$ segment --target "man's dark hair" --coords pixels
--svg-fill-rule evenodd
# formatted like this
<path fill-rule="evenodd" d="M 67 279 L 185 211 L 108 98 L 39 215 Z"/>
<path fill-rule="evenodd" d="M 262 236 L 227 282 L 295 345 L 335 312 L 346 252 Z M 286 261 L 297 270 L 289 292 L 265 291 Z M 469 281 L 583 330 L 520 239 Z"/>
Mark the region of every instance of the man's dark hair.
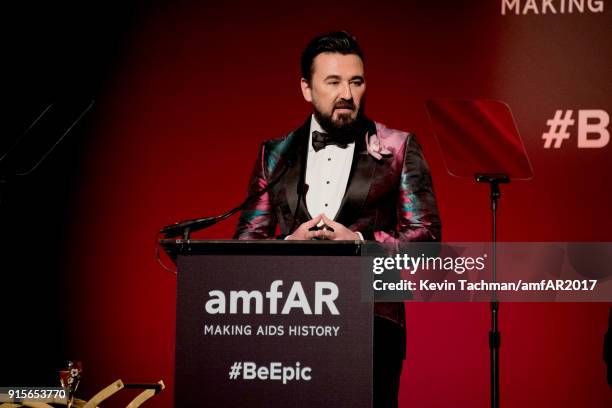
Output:
<path fill-rule="evenodd" d="M 335 31 L 313 38 L 308 44 L 302 53 L 301 60 L 301 73 L 303 78 L 310 82 L 313 71 L 313 62 L 316 56 L 322 53 L 328 52 L 333 53 L 339 53 L 345 55 L 353 54 L 357 55 L 364 61 L 363 53 L 355 37 L 345 31 Z"/>

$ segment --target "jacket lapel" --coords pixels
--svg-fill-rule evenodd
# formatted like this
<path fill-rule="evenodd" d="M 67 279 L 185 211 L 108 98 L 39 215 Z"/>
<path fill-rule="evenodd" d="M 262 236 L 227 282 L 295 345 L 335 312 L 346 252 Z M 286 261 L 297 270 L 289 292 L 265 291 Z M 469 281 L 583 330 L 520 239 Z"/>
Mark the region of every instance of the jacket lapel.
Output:
<path fill-rule="evenodd" d="M 290 157 L 292 164 L 285 177 L 285 196 L 289 208 L 292 221 L 298 205 L 299 192 L 304 190 L 304 179 L 306 163 L 307 146 L 310 126 L 310 116 L 305 123 L 293 133 L 290 147 L 288 149 L 288 157 Z"/>
<path fill-rule="evenodd" d="M 353 160 L 346 191 L 339 210 L 334 220 L 346 226 L 351 225 L 358 216 L 363 206 L 368 195 L 376 167 L 376 160 L 368 154 L 365 141 L 365 136 L 362 135 L 356 139 Z M 376 134 L 376 129 L 374 122 L 368 120 L 367 130 L 369 135 Z"/>

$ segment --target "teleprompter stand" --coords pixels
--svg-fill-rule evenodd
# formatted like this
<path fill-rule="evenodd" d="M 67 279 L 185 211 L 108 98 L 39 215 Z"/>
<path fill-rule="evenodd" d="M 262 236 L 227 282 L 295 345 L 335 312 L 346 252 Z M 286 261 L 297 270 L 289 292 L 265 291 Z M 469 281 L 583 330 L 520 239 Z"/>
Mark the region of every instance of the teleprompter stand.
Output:
<path fill-rule="evenodd" d="M 5 205 L 9 182 L 29 176 L 44 162 L 73 129 L 94 106 L 95 100 L 72 100 L 52 103 L 46 106 L 27 127 L 23 133 L 13 140 L 6 151 L 0 153 L 0 209 Z"/>
<path fill-rule="evenodd" d="M 499 378 L 499 353 L 501 342 L 501 334 L 498 328 L 498 323 L 499 301 L 498 303 L 496 292 L 493 292 L 490 304 L 491 316 L 491 329 L 489 333 L 490 365 L 490 373 L 491 407 L 499 407 L 499 393 L 500 387 Z M 496 269 L 496 216 L 498 200 L 501 196 L 499 184 L 506 184 L 510 182 L 509 176 L 499 174 L 475 174 L 475 180 L 480 183 L 488 183 L 490 187 L 490 197 L 492 220 L 492 283 L 497 282 Z"/>
<path fill-rule="evenodd" d="M 516 127 L 509 107 L 502 102 L 489 100 L 427 100 L 426 107 L 448 172 L 453 176 L 467 178 L 474 178 L 476 182 L 490 184 L 490 207 L 492 219 L 492 274 L 491 279 L 494 284 L 497 280 L 496 269 L 497 214 L 498 202 L 501 196 L 500 185 L 509 183 L 511 179 L 531 179 L 533 172 L 523 144 Z M 496 408 L 500 407 L 500 379 L 499 358 L 501 339 L 498 322 L 500 305 L 495 290 L 491 295 L 490 307 L 491 313 L 491 328 L 489 332 L 490 367 L 490 407 Z"/>

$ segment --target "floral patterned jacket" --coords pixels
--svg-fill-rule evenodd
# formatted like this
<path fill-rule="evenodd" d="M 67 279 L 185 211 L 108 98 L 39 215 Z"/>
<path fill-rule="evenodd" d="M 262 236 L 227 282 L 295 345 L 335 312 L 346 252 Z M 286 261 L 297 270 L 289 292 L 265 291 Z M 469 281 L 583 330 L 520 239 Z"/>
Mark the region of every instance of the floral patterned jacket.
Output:
<path fill-rule="evenodd" d="M 359 231 L 366 239 L 380 242 L 441 241 L 441 225 L 429 170 L 420 146 L 413 134 L 389 128 L 382 124 L 368 120 L 367 132 L 356 140 L 353 162 L 345 194 L 335 220 L 354 231 Z M 305 207 L 303 197 L 305 193 L 303 183 L 309 135 L 310 118 L 302 126 L 284 137 L 262 143 L 249 184 L 248 193 L 253 196 L 273 182 L 268 191 L 255 200 L 242 211 L 234 237 L 236 239 L 272 239 L 287 236 L 302 223 L 312 218 Z M 375 305 L 375 313 L 404 325 L 403 303 L 377 303 Z"/>

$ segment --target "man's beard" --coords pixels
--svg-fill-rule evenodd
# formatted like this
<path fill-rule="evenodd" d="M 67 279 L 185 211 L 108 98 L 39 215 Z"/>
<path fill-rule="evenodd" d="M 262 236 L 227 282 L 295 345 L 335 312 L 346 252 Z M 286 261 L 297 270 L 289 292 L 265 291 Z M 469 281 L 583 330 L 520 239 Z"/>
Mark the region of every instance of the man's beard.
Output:
<path fill-rule="evenodd" d="M 337 119 L 332 119 L 334 112 L 327 114 L 321 112 L 314 106 L 314 115 L 317 121 L 324 131 L 331 135 L 337 136 L 342 138 L 351 136 L 354 138 L 363 128 L 364 120 L 363 109 L 364 105 L 362 104 L 359 109 L 355 118 L 351 118 L 350 113 L 342 114 L 338 115 Z M 336 105 L 333 110 L 339 107 Z"/>

